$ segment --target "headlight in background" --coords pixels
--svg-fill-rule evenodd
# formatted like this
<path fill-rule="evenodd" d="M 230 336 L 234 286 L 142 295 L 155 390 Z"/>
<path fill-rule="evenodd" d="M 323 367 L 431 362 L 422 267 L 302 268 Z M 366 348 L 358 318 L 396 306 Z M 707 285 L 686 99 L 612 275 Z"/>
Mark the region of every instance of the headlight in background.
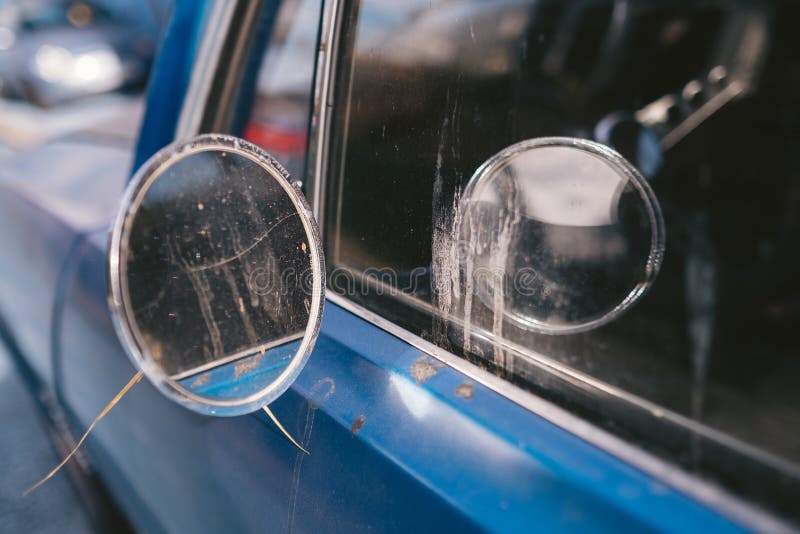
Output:
<path fill-rule="evenodd" d="M 89 94 L 101 93 L 121 87 L 124 83 L 126 78 L 122 63 L 117 53 L 109 46 L 101 44 L 98 48 L 81 52 L 76 54 L 65 48 L 54 45 L 45 44 L 39 47 L 32 59 L 31 71 L 39 78 L 45 82 L 61 86 L 66 90 Z"/>

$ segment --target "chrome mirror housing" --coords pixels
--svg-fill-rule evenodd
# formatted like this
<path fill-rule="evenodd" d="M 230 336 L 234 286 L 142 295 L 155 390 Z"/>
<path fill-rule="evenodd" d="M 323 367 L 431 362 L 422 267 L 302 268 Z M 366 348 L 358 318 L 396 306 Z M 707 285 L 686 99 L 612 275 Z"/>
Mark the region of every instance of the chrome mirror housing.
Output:
<path fill-rule="evenodd" d="M 512 145 L 486 161 L 473 175 L 461 200 L 456 232 L 465 291 L 465 308 L 471 313 L 475 294 L 484 306 L 522 329 L 545 334 L 571 334 L 590 330 L 614 320 L 642 297 L 656 278 L 664 256 L 665 228 L 658 200 L 643 176 L 617 152 L 601 144 L 576 138 L 536 138 Z"/>
<path fill-rule="evenodd" d="M 280 164 L 260 148 L 232 136 L 210 134 L 171 145 L 158 152 L 140 168 L 128 186 L 112 230 L 108 267 L 111 311 L 118 334 L 135 366 L 166 396 L 202 414 L 229 416 L 252 412 L 272 402 L 292 384 L 308 360 L 318 334 L 324 306 L 324 258 L 316 222 L 303 195 Z"/>

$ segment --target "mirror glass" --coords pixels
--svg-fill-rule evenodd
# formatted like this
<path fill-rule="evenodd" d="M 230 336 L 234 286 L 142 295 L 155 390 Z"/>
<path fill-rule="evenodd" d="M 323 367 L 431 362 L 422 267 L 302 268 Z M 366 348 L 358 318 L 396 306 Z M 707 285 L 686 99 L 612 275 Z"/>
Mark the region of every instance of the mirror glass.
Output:
<path fill-rule="evenodd" d="M 302 193 L 291 182 L 284 168 L 260 149 L 238 138 L 209 135 L 163 149 L 142 167 L 130 185 L 113 233 L 110 267 L 112 305 L 123 340 L 135 362 L 152 382 L 167 394 L 199 412 L 223 415 L 246 413 L 271 402 L 289 386 L 303 366 L 317 337 L 323 304 L 323 259 L 316 226 Z"/>
<path fill-rule="evenodd" d="M 485 305 L 520 327 L 539 332 L 557 334 L 585 331 L 610 321 L 642 296 L 657 275 L 664 249 L 664 228 L 659 206 L 650 187 L 638 171 L 613 150 L 594 142 L 569 138 L 539 138 L 513 145 L 484 163 L 470 181 L 460 204 L 458 233 L 462 271 L 469 295 L 477 295 Z"/>

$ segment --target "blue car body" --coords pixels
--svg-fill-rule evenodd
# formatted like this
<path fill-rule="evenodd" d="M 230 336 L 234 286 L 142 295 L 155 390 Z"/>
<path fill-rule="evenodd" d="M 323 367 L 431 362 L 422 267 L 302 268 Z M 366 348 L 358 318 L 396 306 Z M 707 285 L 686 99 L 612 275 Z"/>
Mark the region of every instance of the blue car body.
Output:
<path fill-rule="evenodd" d="M 231 418 L 202 417 L 171 402 L 142 381 L 96 429 L 84 447 L 93 469 L 135 527 L 147 532 L 364 531 L 607 531 L 736 532 L 756 527 L 740 502 L 733 506 L 722 492 L 685 474 L 531 394 L 524 406 L 507 398 L 496 381 L 478 379 L 435 358 L 423 345 L 415 346 L 348 310 L 339 299 L 327 301 L 320 336 L 310 361 L 292 388 L 272 405 L 277 417 L 311 454 L 303 455 L 276 430 L 263 413 Z M 4 177 L 0 185 L 3 272 L 0 297 L 4 337 L 11 345 L 36 394 L 47 404 L 52 397 L 67 416 L 72 435 L 79 435 L 135 372 L 115 333 L 107 306 L 106 262 L 109 224 L 130 170 L 172 139 L 210 10 L 180 1 L 155 67 L 134 163 L 127 147 L 98 147 L 79 141 L 57 142 L 30 157 L 28 174 Z M 61 176 L 55 162 L 67 156 L 93 162 L 87 172 Z"/>

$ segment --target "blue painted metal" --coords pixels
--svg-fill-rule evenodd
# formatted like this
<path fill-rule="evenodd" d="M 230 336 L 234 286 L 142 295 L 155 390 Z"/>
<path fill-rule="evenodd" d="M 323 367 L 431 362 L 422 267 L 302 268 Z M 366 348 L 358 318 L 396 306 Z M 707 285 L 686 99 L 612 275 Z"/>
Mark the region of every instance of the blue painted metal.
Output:
<path fill-rule="evenodd" d="M 140 528 L 149 530 L 248 531 L 295 529 L 306 531 L 337 531 L 480 530 L 507 531 L 579 529 L 593 531 L 645 530 L 739 532 L 739 527 L 670 488 L 476 383 L 470 400 L 457 396 L 456 389 L 468 380 L 458 372 L 438 364 L 413 347 L 329 302 L 317 346 L 310 362 L 290 391 L 273 404 L 273 410 L 311 455 L 302 455 L 268 423 L 263 414 L 232 418 L 205 418 L 171 403 L 145 382 L 138 386 L 96 430 L 88 446 L 109 486 Z M 134 372 L 115 336 L 106 310 L 105 233 L 93 234 L 67 292 L 67 303 L 61 324 L 65 400 L 81 425 L 86 425 Z M 430 364 L 437 372 L 427 381 L 417 383 L 411 367 Z"/>
<path fill-rule="evenodd" d="M 133 170 L 137 168 L 153 154 L 173 140 L 176 126 L 186 93 L 205 24 L 211 5 L 211 0 L 178 0 L 159 51 L 148 86 L 145 113 L 135 154 Z"/>
<path fill-rule="evenodd" d="M 0 282 L 0 312 L 14 341 L 26 358 L 27 364 L 43 386 L 50 387 L 54 384 L 51 357 L 52 312 L 62 267 L 71 254 L 78 234 L 108 223 L 111 211 L 103 211 L 103 206 L 113 205 L 123 185 L 129 160 L 129 151 L 108 145 L 90 146 L 82 142 L 66 140 L 52 143 L 34 150 L 17 154 L 0 169 Z"/>
<path fill-rule="evenodd" d="M 67 257 L 73 237 L 64 223 L 18 191 L 6 189 L 0 192 L 0 245 L 3 255 L 0 267 L 0 312 L 8 328 L 9 335 L 20 348 L 32 370 L 43 384 L 51 384 L 50 351 L 49 332 L 51 328 L 51 308 L 60 266 Z"/>
<path fill-rule="evenodd" d="M 329 302 L 315 352 L 294 386 L 271 407 L 311 455 L 302 455 L 260 414 L 234 418 L 203 417 L 168 401 L 146 382 L 139 384 L 97 428 L 85 446 L 110 490 L 137 526 L 146 531 L 400 531 L 512 531 L 555 530 L 618 531 L 639 530 L 739 532 L 740 527 L 687 497 L 476 383 L 468 400 L 455 394 L 468 388 L 465 375 L 441 366 L 413 347 Z M 106 303 L 106 231 L 94 232 L 82 239 L 89 226 L 72 224 L 45 203 L 31 204 L 5 188 L 0 193 L 4 230 L 3 312 L 17 314 L 8 328 L 23 334 L 19 349 L 28 359 L 48 356 L 48 343 L 35 343 L 36 330 L 45 340 L 51 330 L 61 361 L 59 379 L 65 407 L 74 419 L 76 432 L 84 428 L 135 372 L 113 331 Z M 136 157 L 139 163 L 171 136 L 186 86 L 201 17 L 181 1 L 172 30 L 174 37 L 165 44 L 148 97 L 148 108 Z M 113 212 L 118 196 L 111 191 L 98 193 L 103 181 L 81 182 L 81 194 Z M 63 277 L 63 306 L 49 319 L 59 270 L 71 253 L 72 264 Z M 436 371 L 428 380 L 416 381 L 412 367 L 427 366 Z M 33 288 L 34 294 L 19 299 L 24 288 Z"/>

